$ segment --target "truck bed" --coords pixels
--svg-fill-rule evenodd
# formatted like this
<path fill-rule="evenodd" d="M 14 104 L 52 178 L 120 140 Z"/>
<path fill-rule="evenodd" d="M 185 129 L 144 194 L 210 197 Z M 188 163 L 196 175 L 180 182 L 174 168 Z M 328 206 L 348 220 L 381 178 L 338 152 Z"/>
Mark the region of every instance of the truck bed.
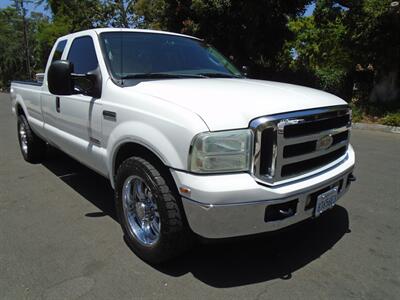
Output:
<path fill-rule="evenodd" d="M 15 80 L 17 81 L 13 81 L 11 82 L 12 86 L 14 84 L 31 85 L 38 86 L 42 86 L 43 84 L 43 82 L 41 82 L 33 80 Z"/>

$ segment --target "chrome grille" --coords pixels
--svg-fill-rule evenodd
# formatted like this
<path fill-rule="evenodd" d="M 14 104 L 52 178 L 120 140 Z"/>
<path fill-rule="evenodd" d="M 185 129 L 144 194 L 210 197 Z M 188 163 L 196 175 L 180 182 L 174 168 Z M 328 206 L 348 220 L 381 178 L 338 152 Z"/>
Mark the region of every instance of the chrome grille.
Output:
<path fill-rule="evenodd" d="M 255 134 L 255 151 L 253 159 L 253 173 L 255 177 L 266 183 L 273 184 L 294 180 L 314 174 L 330 167 L 340 162 L 346 155 L 349 142 L 351 122 L 350 109 L 346 106 L 331 107 L 300 111 L 258 118 L 249 123 Z"/>

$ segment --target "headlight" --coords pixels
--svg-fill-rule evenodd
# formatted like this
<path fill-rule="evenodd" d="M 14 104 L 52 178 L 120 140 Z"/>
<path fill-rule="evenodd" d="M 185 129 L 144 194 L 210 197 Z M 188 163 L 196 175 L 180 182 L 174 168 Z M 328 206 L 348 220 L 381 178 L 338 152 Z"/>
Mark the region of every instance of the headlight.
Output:
<path fill-rule="evenodd" d="M 248 171 L 250 166 L 253 140 L 253 135 L 251 130 L 247 129 L 245 130 L 239 130 L 215 132 L 203 133 L 198 134 L 192 141 L 191 152 L 189 159 L 189 167 L 190 171 L 198 173 L 211 173 Z"/>

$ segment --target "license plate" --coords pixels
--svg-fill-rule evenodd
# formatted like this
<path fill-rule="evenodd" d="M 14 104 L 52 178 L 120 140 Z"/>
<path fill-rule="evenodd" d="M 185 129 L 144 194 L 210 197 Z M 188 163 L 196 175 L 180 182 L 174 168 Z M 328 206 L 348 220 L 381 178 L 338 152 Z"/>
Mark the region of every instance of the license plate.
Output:
<path fill-rule="evenodd" d="M 335 204 L 338 198 L 338 187 L 335 187 L 321 194 L 317 197 L 317 200 L 315 210 L 315 217 L 317 217 L 323 212 L 333 207 Z"/>

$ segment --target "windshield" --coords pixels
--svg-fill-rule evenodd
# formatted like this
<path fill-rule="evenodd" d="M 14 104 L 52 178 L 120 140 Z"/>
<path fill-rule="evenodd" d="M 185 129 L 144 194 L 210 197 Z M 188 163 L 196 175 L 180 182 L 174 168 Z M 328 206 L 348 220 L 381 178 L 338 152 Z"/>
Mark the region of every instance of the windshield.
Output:
<path fill-rule="evenodd" d="M 142 76 L 145 78 L 170 78 L 174 76 L 178 78 L 197 77 L 242 77 L 242 75 L 231 62 L 230 62 L 214 48 L 200 41 L 186 37 L 164 34 L 147 33 L 137 32 L 107 32 L 100 34 L 103 49 L 109 70 L 115 79 L 138 78 Z M 154 77 L 149 77 L 149 75 L 154 75 Z"/>

